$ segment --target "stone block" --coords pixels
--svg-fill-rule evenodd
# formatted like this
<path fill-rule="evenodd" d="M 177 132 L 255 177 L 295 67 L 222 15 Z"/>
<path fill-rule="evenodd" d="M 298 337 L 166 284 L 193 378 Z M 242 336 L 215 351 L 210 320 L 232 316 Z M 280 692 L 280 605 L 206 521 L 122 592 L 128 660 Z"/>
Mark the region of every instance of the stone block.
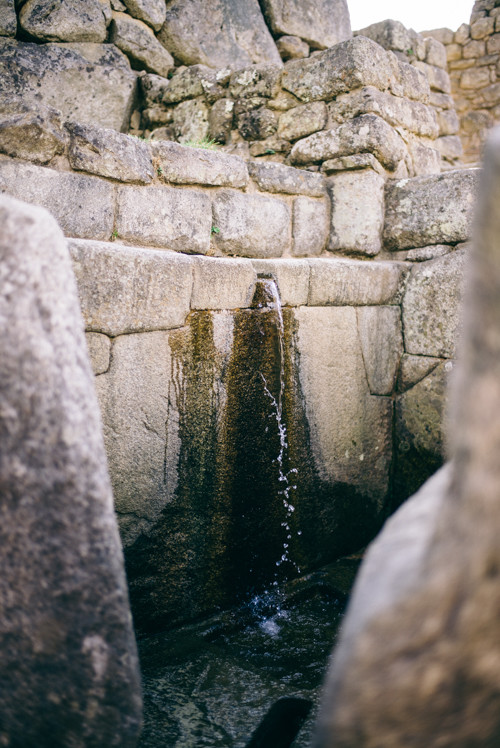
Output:
<path fill-rule="evenodd" d="M 241 158 L 217 151 L 187 146 L 172 142 L 162 141 L 150 144 L 157 172 L 162 180 L 177 184 L 195 184 L 213 186 L 228 186 L 236 188 L 246 187 L 249 180 L 247 165 Z"/>
<path fill-rule="evenodd" d="M 461 159 L 463 152 L 463 148 L 461 138 L 457 135 L 449 135 L 440 137 L 435 141 L 435 145 L 441 154 L 443 158 L 452 162 Z"/>
<path fill-rule="evenodd" d="M 98 405 L 86 349 L 74 279 L 64 237 L 53 218 L 45 211 L 2 196 L 0 247 L 2 287 L 0 294 L 0 429 L 2 445 L 0 460 L 0 492 L 2 496 L 2 521 L 0 531 L 0 595 L 3 610 L 0 625 L 1 675 L 1 741 L 6 745 L 33 746 L 82 745 L 82 738 L 93 745 L 135 745 L 141 729 L 141 683 L 120 543 L 115 518 Z"/>
<path fill-rule="evenodd" d="M 411 355 L 404 353 L 401 358 L 397 386 L 398 392 L 404 392 L 419 382 L 441 363 L 443 359 L 432 357 Z"/>
<path fill-rule="evenodd" d="M 85 336 L 87 345 L 88 352 L 94 375 L 98 375 L 104 373 L 108 370 L 110 363 L 111 345 L 111 341 L 109 337 L 100 333 L 90 332 L 86 332 Z"/>
<path fill-rule="evenodd" d="M 439 127 L 439 132 L 440 136 L 455 135 L 459 130 L 460 124 L 455 109 L 448 109 L 437 113 L 437 119 Z"/>
<path fill-rule="evenodd" d="M 407 138 L 407 143 L 406 143 L 411 163 L 409 170 L 412 176 L 435 174 L 440 174 L 442 165 L 441 155 L 436 145 L 437 141 L 431 141 L 432 147 L 426 144 L 430 141 L 423 141 L 415 136 Z"/>
<path fill-rule="evenodd" d="M 457 44 L 451 44 L 446 47 L 447 62 L 449 63 L 462 59 L 462 46 Z"/>
<path fill-rule="evenodd" d="M 271 110 L 265 107 L 261 107 L 248 111 L 241 112 L 237 117 L 237 128 L 241 136 L 247 140 L 263 140 L 273 135 L 277 132 L 278 122 L 276 114 Z"/>
<path fill-rule="evenodd" d="M 442 28 L 422 31 L 421 33 L 424 38 L 431 37 L 435 39 L 445 46 L 451 45 L 454 40 L 454 34 L 452 30 L 443 26 Z"/>
<path fill-rule="evenodd" d="M 311 104 L 299 105 L 281 114 L 278 125 L 278 135 L 288 140 L 293 141 L 323 129 L 325 127 L 327 119 L 327 108 L 325 102 L 312 102 Z"/>
<path fill-rule="evenodd" d="M 327 175 L 334 174 L 340 171 L 346 171 L 370 169 L 385 176 L 387 172 L 372 154 L 355 154 L 355 155 L 336 158 L 334 159 L 328 159 L 321 164 L 321 172 Z"/>
<path fill-rule="evenodd" d="M 19 13 L 19 26 L 29 35 L 44 42 L 105 42 L 107 34 L 107 22 L 106 15 L 110 13 L 109 0 L 89 0 L 83 3 L 78 0 L 65 0 L 56 4 L 51 0 L 27 0 L 22 6 Z"/>
<path fill-rule="evenodd" d="M 325 49 L 351 38 L 352 34 L 351 29 L 349 12 L 346 0 L 290 0 L 263 0 L 263 10 L 267 21 L 274 35 L 286 34 L 295 36 L 305 40 L 314 49 Z"/>
<path fill-rule="evenodd" d="M 137 245 L 149 245 L 182 252 L 197 254 L 206 254 L 210 246 L 210 235 L 212 223 L 211 210 L 211 201 L 209 195 L 198 190 L 182 190 L 165 186 L 144 188 L 119 186 L 117 194 L 116 232 L 119 238 Z"/>
<path fill-rule="evenodd" d="M 41 164 L 45 164 L 57 155 L 65 152 L 67 141 L 67 135 L 62 125 L 61 115 L 58 110 L 40 105 L 35 108 L 25 105 L 18 99 L 4 99 L 2 103 L 2 110 L 0 114 L 0 152 L 12 157 Z"/>
<path fill-rule="evenodd" d="M 130 333 L 154 330 L 166 330 L 182 326 L 189 312 L 192 287 L 192 259 L 180 254 L 126 247 L 116 243 L 70 240 L 69 245 L 85 326 L 88 331 L 99 333 L 113 337 Z"/>
<path fill-rule="evenodd" d="M 361 36 L 369 38 L 387 50 L 399 51 L 406 54 L 412 48 L 413 38 L 410 30 L 405 27 L 400 21 L 388 19 L 383 21 L 375 23 L 356 31 L 356 36 Z"/>
<path fill-rule="evenodd" d="M 426 51 L 425 60 L 428 64 L 447 70 L 447 51 L 445 46 L 434 38 L 430 37 L 425 39 Z"/>
<path fill-rule="evenodd" d="M 234 101 L 228 98 L 222 98 L 215 102 L 211 108 L 208 117 L 209 126 L 208 133 L 209 138 L 221 144 L 225 144 L 230 138 L 230 133 L 233 128 L 234 110 Z"/>
<path fill-rule="evenodd" d="M 38 166 L 2 159 L 0 163 L 0 191 L 27 202 L 46 208 L 56 219 L 66 235 L 72 237 L 99 239 L 109 239 L 113 230 L 114 208 L 114 186 L 104 181 L 90 176 L 58 171 Z"/>
<path fill-rule="evenodd" d="M 220 230 L 213 235 L 215 245 L 226 254 L 249 257 L 264 258 L 279 257 L 291 247 L 291 218 L 289 206 L 281 200 L 261 195 L 242 194 L 232 190 L 222 190 L 216 194 L 213 206 L 213 219 L 214 227 Z"/>
<path fill-rule="evenodd" d="M 422 262 L 440 257 L 448 253 L 453 250 L 453 247 L 449 245 L 431 245 L 426 247 L 422 247 L 410 250 L 406 254 L 406 259 L 413 262 Z"/>
<path fill-rule="evenodd" d="M 400 303 L 405 280 L 408 270 L 404 263 L 374 261 L 369 263 L 360 260 L 330 258 L 326 259 L 309 259 L 311 270 L 308 306 L 351 306 L 394 305 Z"/>
<path fill-rule="evenodd" d="M 466 90 L 482 88 L 489 85 L 490 81 L 490 77 L 488 68 L 478 67 L 480 68 L 473 68 L 465 70 L 460 77 L 459 87 Z"/>
<path fill-rule="evenodd" d="M 172 125 L 176 139 L 181 143 L 189 143 L 193 145 L 203 142 L 207 138 L 209 129 L 209 108 L 201 99 L 195 100 L 183 101 L 174 109 Z"/>
<path fill-rule="evenodd" d="M 339 94 L 370 85 L 385 91 L 388 87 L 394 74 L 393 62 L 386 52 L 377 44 L 371 40 L 360 36 L 336 45 L 325 51 L 306 60 L 296 60 L 286 63 L 282 78 L 282 87 L 304 102 L 317 101 L 329 101 Z"/>
<path fill-rule="evenodd" d="M 402 307 L 406 353 L 416 355 L 453 358 L 456 354 L 456 348 L 460 327 L 464 269 L 467 251 L 460 249 L 435 259 L 425 262 L 413 267 L 408 279 Z"/>
<path fill-rule="evenodd" d="M 191 299 L 191 310 L 225 310 L 249 307 L 254 293 L 257 275 L 251 261 L 247 259 L 198 257 L 193 259 L 193 289 Z"/>
<path fill-rule="evenodd" d="M 323 197 L 326 193 L 326 186 L 324 177 L 319 174 L 272 162 L 265 162 L 249 161 L 248 168 L 250 175 L 261 190 L 274 193 L 296 194 L 314 197 Z"/>
<path fill-rule="evenodd" d="M 146 23 L 154 29 L 154 31 L 159 31 L 163 25 L 166 15 L 166 10 L 164 0 L 124 0 L 124 7 L 132 16 Z"/>
<path fill-rule="evenodd" d="M 214 68 L 242 68 L 255 63 L 273 63 L 281 66 L 282 62 L 273 39 L 265 24 L 257 0 L 215 0 L 211 6 L 210 17 L 207 17 L 205 0 L 174 0 L 168 5 L 166 19 L 158 37 L 163 45 L 179 60 L 186 65 L 201 63 Z"/>
<path fill-rule="evenodd" d="M 290 35 L 283 35 L 275 42 L 282 60 L 285 62 L 291 59 L 299 59 L 308 57 L 310 50 L 309 45 L 300 38 L 301 37 Z"/>
<path fill-rule="evenodd" d="M 394 62 L 397 68 L 397 74 L 391 82 L 390 90 L 397 96 L 403 97 L 416 101 L 420 101 L 425 104 L 429 103 L 431 92 L 430 84 L 427 75 L 415 66 L 399 59 L 395 57 Z"/>
<path fill-rule="evenodd" d="M 436 108 L 444 110 L 455 109 L 455 104 L 453 98 L 449 95 L 436 92 L 431 92 L 430 99 L 430 105 Z"/>
<path fill-rule="evenodd" d="M 71 119 L 80 123 L 122 130 L 127 129 L 136 86 L 136 73 L 131 70 L 128 60 L 115 46 L 107 44 L 75 44 L 67 45 L 26 43 L 0 37 L 0 97 L 11 96 L 22 100 L 24 104 L 36 108 L 40 102 L 60 110 L 64 119 Z"/>
<path fill-rule="evenodd" d="M 363 359 L 368 383 L 371 394 L 380 395 L 391 395 L 394 389 L 400 361 L 403 351 L 403 339 L 400 308 L 393 306 L 366 306 L 356 308 L 358 331 L 363 355 Z"/>
<path fill-rule="evenodd" d="M 400 126 L 419 135 L 434 138 L 438 136 L 438 128 L 435 112 L 427 105 L 395 96 L 388 92 L 381 92 L 373 87 L 364 87 L 353 92 L 341 95 L 328 105 L 329 114 L 331 119 L 341 123 L 364 114 L 374 114 L 380 117 L 394 127 Z"/>
<path fill-rule="evenodd" d="M 174 68 L 174 61 L 172 56 L 158 40 L 149 26 L 142 21 L 132 18 L 125 13 L 118 13 L 114 12 L 110 30 L 110 41 L 114 44 L 131 59 L 136 66 L 138 65 L 151 73 L 166 77 L 170 70 Z"/>
<path fill-rule="evenodd" d="M 320 200 L 302 196 L 295 199 L 293 205 L 293 214 L 292 233 L 293 239 L 292 254 L 297 257 L 310 257 L 319 255 L 325 248 L 328 240 L 330 225 L 330 202 L 326 199 Z"/>
<path fill-rule="evenodd" d="M 14 0 L 0 0 L 0 36 L 15 37 L 17 30 L 17 18 Z"/>
<path fill-rule="evenodd" d="M 280 84 L 282 73 L 282 66 L 272 65 L 262 63 L 258 65 L 254 65 L 235 72 L 231 75 L 229 86 L 231 96 L 235 99 L 251 99 L 256 97 L 267 98 L 271 98 L 277 95 L 280 90 Z"/>
<path fill-rule="evenodd" d="M 146 143 L 127 135 L 119 133 L 114 130 L 75 123 L 68 123 L 66 127 L 70 133 L 69 158 L 72 169 L 111 178 L 123 182 L 133 182 L 144 184 L 151 182 L 154 175 L 150 149 Z"/>
<path fill-rule="evenodd" d="M 462 48 L 462 57 L 465 59 L 469 59 L 480 58 L 486 54 L 485 43 L 484 41 L 476 41 L 472 40 L 465 44 Z"/>
<path fill-rule="evenodd" d="M 452 171 L 438 175 L 416 177 L 412 179 L 389 182 L 386 187 L 386 193 L 384 239 L 386 246 L 391 249 L 400 249 L 422 247 L 430 244 L 455 243 L 465 241 L 469 238 L 471 230 L 472 215 L 476 199 L 479 170 L 474 169 Z"/>
<path fill-rule="evenodd" d="M 369 256 L 374 256 L 380 251 L 382 244 L 382 232 L 384 220 L 384 177 L 373 171 L 368 169 L 357 172 L 344 172 L 328 178 L 327 182 L 332 204 L 330 239 L 328 247 L 331 250 L 354 252 Z"/>
<path fill-rule="evenodd" d="M 310 267 L 308 261 L 301 259 L 287 259 L 281 258 L 277 260 L 251 260 L 252 264 L 257 274 L 272 277 L 276 282 L 278 289 L 282 306 L 302 306 L 308 303 Z"/>
<path fill-rule="evenodd" d="M 328 130 L 313 134 L 297 142 L 292 149 L 290 159 L 293 164 L 298 165 L 316 163 L 341 156 L 359 153 L 372 153 L 388 170 L 394 170 L 406 154 L 406 149 L 403 141 L 397 132 L 388 124 L 376 115 L 362 115 L 333 130 Z"/>
<path fill-rule="evenodd" d="M 357 325 L 356 310 L 352 308 L 321 308 L 301 307 L 294 312 L 298 329 L 296 335 L 299 358 L 299 378 L 309 426 L 314 465 L 322 480 L 331 484 L 342 483 L 349 485 L 356 493 L 370 498 L 380 509 L 387 492 L 391 450 L 391 399 L 371 396 L 367 383 Z"/>
<path fill-rule="evenodd" d="M 448 73 L 440 67 L 436 67 L 435 65 L 430 65 L 424 62 L 416 61 L 413 65 L 426 75 L 431 89 L 432 90 L 448 94 L 451 94 L 451 85 Z"/>
<path fill-rule="evenodd" d="M 488 38 L 486 45 L 487 54 L 491 55 L 492 54 L 498 54 L 500 51 L 500 33 L 496 33 Z"/>
<path fill-rule="evenodd" d="M 454 35 L 454 42 L 462 46 L 470 39 L 470 24 L 463 23 L 457 30 Z"/>

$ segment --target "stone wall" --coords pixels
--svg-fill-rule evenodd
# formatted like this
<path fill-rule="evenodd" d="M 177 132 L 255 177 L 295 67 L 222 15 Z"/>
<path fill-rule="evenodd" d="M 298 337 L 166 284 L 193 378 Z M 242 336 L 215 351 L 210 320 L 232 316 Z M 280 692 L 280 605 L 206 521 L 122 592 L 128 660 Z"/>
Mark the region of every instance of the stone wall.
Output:
<path fill-rule="evenodd" d="M 463 146 L 463 161 L 469 164 L 479 162 L 487 131 L 500 120 L 500 4 L 494 0 L 477 0 L 474 5 L 469 24 L 463 23 L 455 33 L 448 29 L 441 29 L 425 32 L 435 39 L 445 45 L 452 88 L 452 94 L 460 120 L 460 128 L 459 132 Z"/>
<path fill-rule="evenodd" d="M 433 146 L 439 150 L 444 161 L 444 167 L 448 168 L 461 165 L 462 145 L 459 135 L 459 123 L 456 111 L 456 105 L 452 96 L 452 85 L 447 67 L 447 35 L 443 36 L 434 32 L 424 32 L 420 34 L 411 29 L 405 28 L 403 24 L 394 20 L 386 20 L 369 26 L 355 33 L 372 39 L 386 49 L 394 52 L 399 59 L 410 64 L 424 74 L 428 80 L 430 89 L 429 104 L 437 114 L 438 136 Z"/>

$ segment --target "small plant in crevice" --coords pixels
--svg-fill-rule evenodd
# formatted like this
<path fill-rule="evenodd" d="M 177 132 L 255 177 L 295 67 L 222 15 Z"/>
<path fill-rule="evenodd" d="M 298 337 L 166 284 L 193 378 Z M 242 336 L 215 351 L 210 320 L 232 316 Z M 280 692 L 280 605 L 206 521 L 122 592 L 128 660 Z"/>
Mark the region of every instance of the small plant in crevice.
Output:
<path fill-rule="evenodd" d="M 211 233 L 214 234 L 219 234 L 220 232 L 220 228 L 216 227 L 217 226 L 212 226 L 211 229 Z"/>
<path fill-rule="evenodd" d="M 219 144 L 214 140 L 207 137 L 197 140 L 190 140 L 183 143 L 183 145 L 194 148 L 199 148 L 209 150 L 217 150 Z"/>
<path fill-rule="evenodd" d="M 112 232 L 111 239 L 113 241 L 115 241 L 118 237 L 118 232 L 116 229 Z"/>
<path fill-rule="evenodd" d="M 161 166 L 158 166 L 156 172 L 157 170 L 157 174 L 159 177 L 163 176 L 163 170 Z"/>

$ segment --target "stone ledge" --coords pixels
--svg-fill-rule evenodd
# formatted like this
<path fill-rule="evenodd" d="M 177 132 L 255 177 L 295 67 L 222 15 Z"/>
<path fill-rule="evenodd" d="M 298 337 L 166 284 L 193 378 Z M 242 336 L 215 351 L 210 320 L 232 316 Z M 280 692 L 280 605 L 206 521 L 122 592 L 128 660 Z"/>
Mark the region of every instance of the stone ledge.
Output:
<path fill-rule="evenodd" d="M 265 192 L 322 197 L 326 195 L 325 179 L 322 175 L 293 167 L 273 162 L 265 162 L 249 161 L 248 168 L 250 175 L 260 189 Z"/>
<path fill-rule="evenodd" d="M 311 271 L 308 306 L 354 306 L 377 305 L 396 305 L 400 303 L 406 277 L 409 271 L 408 266 L 403 263 L 384 261 L 365 262 L 360 260 L 326 259 L 308 259 Z"/>
<path fill-rule="evenodd" d="M 243 159 L 232 155 L 200 148 L 190 147 L 169 141 L 152 141 L 151 146 L 157 172 L 161 179 L 176 184 L 222 186 L 237 188 L 245 187 L 249 180 L 247 166 Z"/>

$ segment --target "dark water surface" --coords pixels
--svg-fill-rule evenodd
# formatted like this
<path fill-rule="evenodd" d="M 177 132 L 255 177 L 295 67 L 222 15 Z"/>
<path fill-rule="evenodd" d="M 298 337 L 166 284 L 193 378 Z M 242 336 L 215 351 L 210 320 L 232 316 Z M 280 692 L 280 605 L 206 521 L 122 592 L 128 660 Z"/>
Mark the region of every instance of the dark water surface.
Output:
<path fill-rule="evenodd" d="M 199 746 L 223 748 L 243 748 L 270 707 L 279 697 L 292 696 L 310 699 L 314 704 L 311 714 L 293 744 L 294 748 L 307 748 L 310 744 L 319 691 L 345 606 L 346 592 L 352 582 L 358 563 L 355 559 L 332 564 L 328 569 L 290 583 L 282 593 L 263 593 L 238 610 L 224 613 L 209 620 L 140 640 L 139 645 L 143 674 L 145 709 L 145 724 L 139 748 L 195 748 Z"/>

